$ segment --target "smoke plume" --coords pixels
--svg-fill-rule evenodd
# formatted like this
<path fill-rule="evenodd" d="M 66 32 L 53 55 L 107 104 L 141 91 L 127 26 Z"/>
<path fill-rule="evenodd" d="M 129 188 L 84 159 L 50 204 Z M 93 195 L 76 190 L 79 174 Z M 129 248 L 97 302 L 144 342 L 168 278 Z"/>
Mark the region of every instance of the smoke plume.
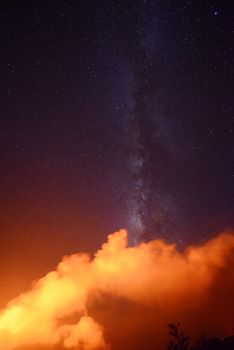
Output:
<path fill-rule="evenodd" d="M 184 252 L 178 251 L 175 245 L 166 243 L 162 240 L 155 240 L 132 247 L 127 246 L 127 231 L 121 230 L 108 236 L 108 240 L 93 257 L 82 253 L 64 257 L 55 271 L 49 272 L 46 276 L 35 282 L 30 291 L 21 295 L 9 303 L 0 315 L 0 348 L 5 350 L 20 349 L 77 349 L 81 350 L 112 349 L 165 349 L 167 340 L 166 324 L 175 321 L 181 321 L 186 332 L 193 336 L 206 332 L 207 335 L 227 335 L 234 325 L 234 235 L 230 233 L 223 233 L 201 246 L 188 247 Z"/>

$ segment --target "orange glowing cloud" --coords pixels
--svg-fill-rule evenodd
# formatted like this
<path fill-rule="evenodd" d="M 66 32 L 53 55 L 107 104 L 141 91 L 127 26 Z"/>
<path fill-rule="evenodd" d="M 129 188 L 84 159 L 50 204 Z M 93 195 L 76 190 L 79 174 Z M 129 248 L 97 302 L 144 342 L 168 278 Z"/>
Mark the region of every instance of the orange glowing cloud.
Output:
<path fill-rule="evenodd" d="M 166 323 L 176 320 L 182 321 L 193 336 L 205 331 L 209 334 L 223 334 L 231 329 L 234 325 L 234 304 L 232 296 L 234 292 L 234 236 L 230 233 L 223 233 L 201 246 L 188 247 L 183 253 L 178 251 L 175 245 L 156 240 L 131 247 L 127 246 L 127 232 L 122 230 L 108 236 L 108 240 L 96 254 L 92 260 L 88 254 L 77 254 L 65 257 L 55 271 L 48 273 L 45 277 L 34 283 L 32 290 L 12 300 L 0 314 L 0 348 L 6 350 L 21 349 L 32 349 L 36 346 L 51 348 L 96 350 L 97 349 L 135 349 L 137 344 L 143 349 L 143 344 L 148 348 L 163 348 L 166 341 Z"/>

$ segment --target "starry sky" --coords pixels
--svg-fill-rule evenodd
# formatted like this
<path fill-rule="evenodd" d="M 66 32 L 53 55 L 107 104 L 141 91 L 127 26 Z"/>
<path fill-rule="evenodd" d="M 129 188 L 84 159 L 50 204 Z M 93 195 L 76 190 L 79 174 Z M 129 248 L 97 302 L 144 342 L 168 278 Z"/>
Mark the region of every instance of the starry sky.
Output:
<path fill-rule="evenodd" d="M 0 121 L 1 192 L 0 221 L 1 270 L 3 274 L 1 303 L 28 287 L 30 281 L 54 267 L 62 255 L 82 250 L 94 251 L 109 233 L 123 227 L 129 230 L 130 244 L 154 238 L 163 238 L 183 246 L 192 242 L 201 242 L 222 230 L 234 226 L 234 100 L 233 95 L 234 29 L 233 2 L 226 0 L 158 0 L 116 1 L 112 0 L 88 1 L 22 1 L 0 2 L 1 80 Z"/>

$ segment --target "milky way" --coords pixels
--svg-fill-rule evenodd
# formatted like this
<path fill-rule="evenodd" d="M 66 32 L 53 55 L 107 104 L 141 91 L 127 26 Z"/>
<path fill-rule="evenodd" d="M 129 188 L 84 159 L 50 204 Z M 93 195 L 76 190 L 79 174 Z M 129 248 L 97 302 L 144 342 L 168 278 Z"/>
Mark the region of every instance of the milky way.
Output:
<path fill-rule="evenodd" d="M 164 110 L 165 106 L 160 102 L 162 72 L 160 72 L 162 62 L 158 58 L 160 52 L 158 53 L 156 39 L 158 36 L 160 28 L 154 20 L 154 17 L 147 12 L 147 6 L 138 4 L 136 15 L 136 29 L 133 35 L 134 39 L 134 44 L 131 48 L 127 50 L 132 81 L 129 107 L 128 126 L 126 135 L 129 147 L 128 152 L 129 177 L 128 194 L 127 192 L 130 238 L 134 243 L 144 238 L 163 237 L 169 239 L 173 239 L 173 227 L 175 224 L 173 221 L 176 210 L 173 196 L 170 192 L 168 186 L 172 181 L 171 177 L 168 173 L 169 169 L 172 168 L 174 160 L 171 144 L 172 140 L 168 140 L 169 127 Z M 134 237 L 131 237 L 131 232 L 134 232 Z"/>

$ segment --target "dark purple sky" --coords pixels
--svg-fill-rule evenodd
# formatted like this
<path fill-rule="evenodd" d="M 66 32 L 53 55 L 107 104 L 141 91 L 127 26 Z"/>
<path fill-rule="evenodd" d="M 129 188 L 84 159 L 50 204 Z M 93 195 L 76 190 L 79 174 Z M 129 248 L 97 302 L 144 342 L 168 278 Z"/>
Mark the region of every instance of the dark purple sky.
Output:
<path fill-rule="evenodd" d="M 180 243 L 198 242 L 234 224 L 234 132 L 233 61 L 234 23 L 232 1 L 165 0 L 145 1 L 69 1 L 33 1 L 1 2 L 0 11 L 1 63 L 1 127 L 0 131 L 1 181 L 0 227 L 1 233 L 1 263 L 4 277 L 2 291 L 3 301 L 27 287 L 30 280 L 40 276 L 55 265 L 62 255 L 81 250 L 95 250 L 105 238 L 107 233 L 125 226 L 130 230 L 130 242 L 159 237 Z"/>

